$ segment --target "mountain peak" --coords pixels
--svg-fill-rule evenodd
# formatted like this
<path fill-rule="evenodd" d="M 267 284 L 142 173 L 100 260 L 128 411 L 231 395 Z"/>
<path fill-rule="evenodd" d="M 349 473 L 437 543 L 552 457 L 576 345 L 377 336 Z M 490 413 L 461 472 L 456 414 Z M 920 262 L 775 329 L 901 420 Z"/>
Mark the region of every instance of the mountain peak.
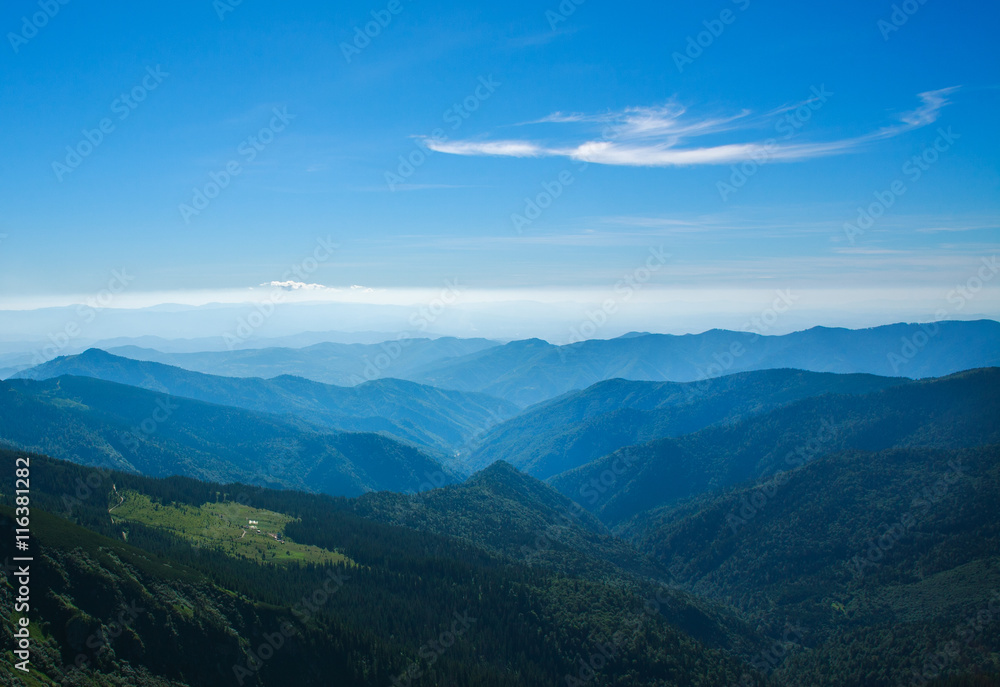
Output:
<path fill-rule="evenodd" d="M 75 356 L 65 356 L 62 358 L 94 359 L 120 359 L 122 358 L 99 348 L 91 347 L 80 353 Z"/>
<path fill-rule="evenodd" d="M 485 468 L 473 474 L 467 481 L 468 484 L 490 484 L 497 483 L 508 484 L 514 479 L 536 481 L 535 479 L 521 472 L 510 463 L 504 460 L 497 460 Z"/>
<path fill-rule="evenodd" d="M 536 348 L 534 347 L 545 348 L 552 347 L 553 345 L 543 339 L 535 338 L 531 338 L 509 342 L 506 346 L 510 348 Z"/>

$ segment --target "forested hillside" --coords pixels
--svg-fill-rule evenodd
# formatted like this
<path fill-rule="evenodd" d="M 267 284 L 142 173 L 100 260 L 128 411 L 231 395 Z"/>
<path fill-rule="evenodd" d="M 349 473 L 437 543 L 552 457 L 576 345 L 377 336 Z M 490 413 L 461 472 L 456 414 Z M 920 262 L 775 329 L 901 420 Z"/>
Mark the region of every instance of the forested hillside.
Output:
<path fill-rule="evenodd" d="M 532 409 L 489 435 L 512 454 L 558 461 L 651 431 L 697 431 L 622 447 L 544 483 L 502 460 L 462 481 L 430 456 L 384 435 L 336 432 L 290 415 L 259 413 L 92 378 L 71 376 L 0 383 L 0 439 L 18 449 L 0 451 L 8 470 L 17 456 L 30 458 L 33 551 L 38 569 L 32 614 L 36 684 L 139 685 L 295 684 L 337 684 L 614 685 L 903 686 L 913 682 L 959 687 L 1000 672 L 1000 491 L 1000 369 L 983 369 L 922 381 L 777 370 L 739 374 L 693 385 L 612 380 Z M 2 518 L 10 543 L 11 483 L 5 483 Z M 0 596 L 11 602 L 13 578 L 5 575 Z M 73 462 L 24 453 L 25 449 L 50 451 Z M 3 622 L 8 647 L 17 614 Z M 602 439 L 593 428 L 620 427 Z M 629 412 L 641 419 L 632 425 L 618 421 Z M 7 684 L 21 680 L 5 666 Z"/>
<path fill-rule="evenodd" d="M 575 680 L 610 685 L 661 684 L 673 685 L 766 684 L 748 665 L 746 652 L 766 640 L 749 635 L 731 652 L 708 632 L 700 641 L 678 628 L 673 608 L 684 609 L 679 599 L 663 605 L 627 579 L 588 580 L 499 558 L 472 542 L 368 520 L 353 513 L 350 502 L 301 493 L 198 482 L 182 478 L 159 480 L 122 473 L 100 473 L 75 465 L 31 455 L 38 560 L 36 623 L 40 680 L 63 680 L 80 652 L 86 656 L 78 682 L 94 684 L 156 684 L 212 685 L 233 684 L 331 684 L 385 685 L 409 672 L 423 684 L 550 685 Z M 296 541 L 343 552 L 356 565 L 287 567 L 228 555 L 219 548 L 197 547 L 154 526 L 128 525 L 128 544 L 121 541 L 121 523 L 111 523 L 112 488 L 142 493 L 163 505 L 237 502 L 295 517 L 285 532 Z M 89 653 L 86 638 L 111 624 L 134 603 L 109 651 Z M 64 497 L 89 479 L 99 484 L 67 512 Z M 4 618 L 5 644 L 10 647 L 10 621 Z M 9 466 L 18 453 L 4 452 L 1 459 Z M 273 632 L 288 629 L 280 647 Z M 12 593 L 6 577 L 2 594 Z M 9 528 L 9 508 L 2 517 Z"/>
<path fill-rule="evenodd" d="M 549 482 L 563 494 L 578 501 L 610 525 L 621 523 L 645 511 L 750 480 L 755 480 L 800 466 L 826 454 L 847 449 L 874 451 L 895 447 L 918 446 L 945 448 L 971 447 L 1000 442 L 1000 369 L 990 368 L 889 388 L 862 396 L 828 395 L 812 397 L 729 426 L 711 427 L 684 437 L 663 439 L 623 449 L 571 471 L 553 477 Z"/>
<path fill-rule="evenodd" d="M 501 458 L 541 479 L 576 468 L 623 447 L 665 437 L 685 435 L 716 423 L 731 423 L 806 398 L 826 393 L 861 394 L 905 383 L 909 380 L 868 375 L 839 375 L 786 369 L 746 372 L 689 383 L 628 381 L 623 379 L 610 380 L 533 407 L 517 417 L 497 426 L 480 440 L 480 447 L 464 462 L 468 469 L 480 469 Z"/>
<path fill-rule="evenodd" d="M 875 453 L 854 451 L 826 456 L 792 471 L 782 480 L 769 480 L 643 514 L 622 529 L 627 538 L 670 568 L 672 577 L 696 593 L 734 605 L 759 623 L 790 618 L 802 628 L 804 651 L 791 655 L 778 672 L 784 685 L 898 684 L 898 676 L 924 672 L 924 664 L 951 641 L 957 648 L 946 666 L 1000 673 L 1000 517 L 995 506 L 1000 500 L 1000 445 L 965 450 L 895 449 Z"/>
<path fill-rule="evenodd" d="M 12 380 L 0 383 L 0 441 L 90 465 L 107 466 L 156 476 L 185 475 L 207 480 L 239 480 L 247 483 L 349 495 L 375 489 L 394 489 L 405 493 L 453 481 L 453 476 L 434 459 L 415 448 L 382 435 L 334 432 L 300 421 L 187 399 L 85 377 L 65 377 L 48 381 Z"/>

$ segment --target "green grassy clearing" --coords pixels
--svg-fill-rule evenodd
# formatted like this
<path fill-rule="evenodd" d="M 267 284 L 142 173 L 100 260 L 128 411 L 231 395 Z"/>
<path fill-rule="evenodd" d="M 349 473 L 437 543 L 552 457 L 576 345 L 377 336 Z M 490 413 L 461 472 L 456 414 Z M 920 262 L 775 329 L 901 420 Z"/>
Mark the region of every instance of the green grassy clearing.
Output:
<path fill-rule="evenodd" d="M 164 529 L 205 548 L 219 549 L 228 555 L 253 560 L 278 564 L 354 564 L 351 560 L 342 554 L 314 546 L 296 543 L 283 535 L 285 526 L 294 519 L 286 515 L 237 503 L 206 503 L 199 507 L 187 505 L 168 506 L 153 502 L 148 496 L 135 492 L 124 491 L 119 493 L 120 503 L 109 510 L 115 523 L 133 522 Z"/>

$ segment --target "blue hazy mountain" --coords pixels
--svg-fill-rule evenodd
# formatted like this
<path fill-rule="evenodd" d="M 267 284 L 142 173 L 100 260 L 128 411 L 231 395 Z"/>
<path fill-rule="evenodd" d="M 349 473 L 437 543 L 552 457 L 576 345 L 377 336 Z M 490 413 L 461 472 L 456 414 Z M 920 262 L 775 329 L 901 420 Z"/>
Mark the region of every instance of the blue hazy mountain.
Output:
<path fill-rule="evenodd" d="M 497 346 L 496 342 L 485 339 L 462 339 L 444 337 L 436 339 L 399 339 L 375 344 L 323 342 L 301 348 L 273 347 L 264 348 L 180 353 L 165 353 L 154 349 L 129 346 L 110 348 L 109 353 L 139 360 L 159 362 L 209 374 L 229 376 L 270 378 L 281 375 L 292 375 L 331 384 L 353 385 L 380 378 L 412 379 L 411 370 L 447 359 L 464 356 Z"/>
<path fill-rule="evenodd" d="M 618 378 L 642 381 L 692 381 L 742 371 L 781 368 L 792 368 L 819 372 L 858 373 L 916 378 L 942 376 L 963 370 L 1000 364 L 1000 323 L 990 320 L 941 322 L 929 324 L 897 324 L 858 330 L 818 327 L 781 336 L 758 336 L 752 333 L 714 330 L 695 335 L 636 334 L 609 340 L 590 340 L 558 347 L 538 339 L 518 341 L 474 353 L 458 359 L 441 361 L 413 371 L 407 378 L 440 387 L 483 392 L 526 406 L 609 379 Z"/>
<path fill-rule="evenodd" d="M 971 368 L 1000 365 L 1000 323 L 988 320 L 889 325 L 859 330 L 819 327 L 780 336 L 760 336 L 752 333 L 715 330 L 689 336 L 635 333 L 608 340 L 589 340 L 560 347 L 536 338 L 501 345 L 485 339 L 415 339 L 371 345 L 325 343 L 300 349 L 280 348 L 192 353 L 168 353 L 132 347 L 113 348 L 109 352 L 134 359 L 155 361 L 215 375 L 270 377 L 289 374 L 332 384 L 353 385 L 375 378 L 392 377 L 446 389 L 486 393 L 525 407 L 610 379 L 620 378 L 641 381 L 694 381 L 742 371 L 789 368 L 820 372 L 865 373 L 883 376 L 919 378 L 941 376 Z"/>
<path fill-rule="evenodd" d="M 514 415 L 519 410 L 512 403 L 482 394 L 443 390 L 402 380 L 381 379 L 351 387 L 334 386 L 287 375 L 269 379 L 208 375 L 160 363 L 134 360 L 91 348 L 80 355 L 61 357 L 20 373 L 15 377 L 40 380 L 69 375 L 92 377 L 187 398 L 261 412 L 290 416 L 343 431 L 378 431 L 439 451 L 452 451 L 486 429 Z"/>

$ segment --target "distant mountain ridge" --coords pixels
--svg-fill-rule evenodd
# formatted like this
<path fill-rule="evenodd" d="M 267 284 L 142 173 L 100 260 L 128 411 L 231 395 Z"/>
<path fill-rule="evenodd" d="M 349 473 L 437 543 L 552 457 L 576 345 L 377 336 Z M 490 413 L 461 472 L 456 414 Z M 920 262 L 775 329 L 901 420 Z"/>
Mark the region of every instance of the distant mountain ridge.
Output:
<path fill-rule="evenodd" d="M 348 344 L 324 342 L 300 348 L 276 347 L 190 353 L 165 353 L 152 349 L 129 346 L 108 349 L 109 353 L 130 358 L 163 363 L 194 371 L 223 376 L 271 378 L 282 375 L 292 375 L 330 384 L 349 386 L 381 378 L 397 378 L 417 381 L 410 373 L 413 369 L 445 359 L 464 356 L 496 346 L 496 342 L 485 339 L 462 339 L 444 337 L 436 339 L 405 338 L 373 344 L 354 343 Z"/>
<path fill-rule="evenodd" d="M 266 379 L 208 375 L 169 365 L 117 356 L 98 349 L 91 349 L 78 355 L 61 357 L 20 373 L 13 378 L 43 380 L 68 375 L 91 377 L 202 401 L 280 415 L 288 414 L 298 419 L 344 431 L 384 432 L 439 452 L 450 452 L 480 433 L 517 413 L 518 408 L 509 402 L 482 394 L 443 390 L 403 380 L 380 379 L 353 387 L 334 386 L 287 375 Z"/>
<path fill-rule="evenodd" d="M 409 378 L 438 387 L 483 392 L 526 406 L 609 379 L 618 378 L 640 381 L 695 381 L 737 372 L 764 369 L 791 368 L 817 372 L 858 373 L 914 378 L 937 377 L 969 369 L 1000 365 L 1000 321 L 983 320 L 975 321 L 945 321 L 927 324 L 896 324 L 859 330 L 819 327 L 780 336 L 760 336 L 753 333 L 713 330 L 701 334 L 680 336 L 657 334 L 627 336 L 609 340 L 590 340 L 558 347 L 537 339 L 518 341 L 484 350 L 456 359 L 440 361 L 415 370 Z"/>
<path fill-rule="evenodd" d="M 266 337 L 252 337 L 234 344 L 234 349 L 254 349 L 279 347 L 300 348 L 322 343 L 349 344 L 375 344 L 392 339 L 396 334 L 384 331 L 367 331 L 353 332 L 331 331 L 305 331 L 296 334 Z M 140 336 L 138 337 L 119 337 L 94 341 L 90 347 L 104 349 L 127 346 L 134 346 L 153 349 L 170 353 L 199 352 L 230 350 L 222 336 L 192 338 L 170 339 L 159 336 Z"/>
<path fill-rule="evenodd" d="M 109 350 L 113 354 L 174 365 L 191 370 L 220 375 L 272 377 L 288 373 L 326 383 L 349 385 L 380 377 L 394 377 L 446 389 L 486 393 L 525 407 L 610 379 L 687 382 L 750 370 L 791 368 L 817 372 L 858 373 L 915 378 L 938 377 L 968 369 L 1000 365 L 1000 321 L 980 320 L 891 325 L 855 330 L 822 327 L 776 336 L 713 329 L 700 334 L 676 335 L 634 333 L 610 340 L 589 340 L 560 347 L 538 339 L 519 340 L 503 345 L 483 339 L 413 339 L 399 349 L 396 341 L 375 345 L 320 344 L 302 349 L 275 348 L 218 352 L 169 354 L 129 347 Z"/>

